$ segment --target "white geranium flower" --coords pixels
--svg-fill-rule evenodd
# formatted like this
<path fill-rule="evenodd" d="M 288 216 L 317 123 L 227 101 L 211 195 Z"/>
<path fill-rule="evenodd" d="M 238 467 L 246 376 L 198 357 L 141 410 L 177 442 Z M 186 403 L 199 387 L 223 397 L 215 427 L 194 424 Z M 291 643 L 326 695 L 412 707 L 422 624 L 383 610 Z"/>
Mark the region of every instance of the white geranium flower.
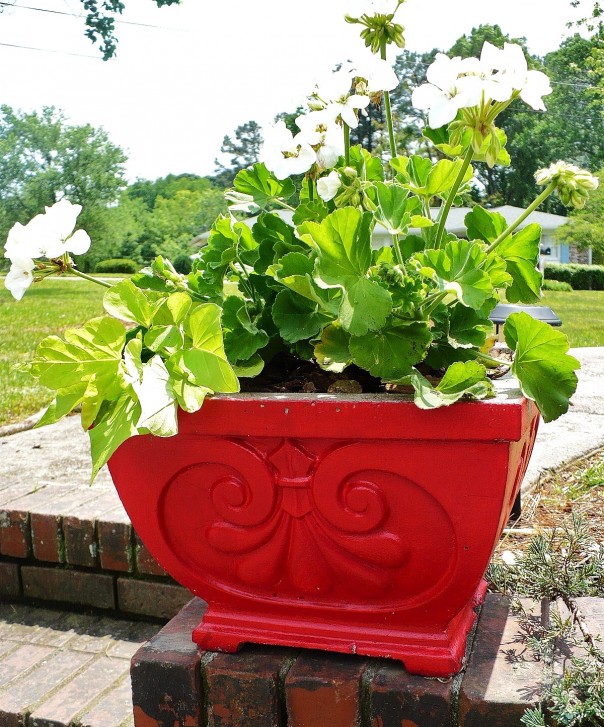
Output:
<path fill-rule="evenodd" d="M 177 432 L 177 402 L 169 380 L 169 374 L 163 361 L 159 355 L 155 355 L 147 362 L 142 365 L 142 375 L 140 380 L 134 378 L 132 385 L 141 406 L 141 415 L 136 427 L 147 429 L 157 436 L 170 436 Z"/>
<path fill-rule="evenodd" d="M 82 209 L 80 205 L 71 204 L 68 200 L 64 199 L 50 207 L 45 207 L 46 212 L 35 216 L 26 226 L 16 223 L 9 233 L 5 250 L 5 257 L 12 259 L 16 257 L 26 257 L 30 258 L 43 257 L 50 259 L 61 257 L 64 253 L 83 254 L 89 249 L 91 242 L 87 233 L 81 229 L 73 233 L 77 218 Z"/>
<path fill-rule="evenodd" d="M 326 202 L 332 200 L 336 195 L 341 185 L 341 180 L 339 174 L 334 169 L 326 176 L 320 178 L 317 182 L 317 193 L 322 200 Z"/>
<path fill-rule="evenodd" d="M 291 175 L 306 173 L 317 160 L 317 155 L 302 134 L 293 135 L 287 128 L 283 121 L 278 121 L 270 132 L 265 142 L 262 154 L 265 165 L 279 179 L 284 179 Z"/>
<path fill-rule="evenodd" d="M 33 271 L 35 264 L 33 260 L 28 258 L 20 258 L 14 257 L 12 261 L 11 267 L 5 279 L 5 286 L 11 293 L 16 300 L 21 300 L 26 290 L 33 282 Z"/>
<path fill-rule="evenodd" d="M 397 87 L 399 83 L 398 78 L 391 64 L 386 60 L 384 60 L 373 54 L 369 54 L 358 61 L 354 66 L 355 76 L 365 79 L 367 86 L 367 93 L 371 95 L 385 91 L 391 91 Z"/>
<path fill-rule="evenodd" d="M 485 41 L 481 55 L 481 61 L 497 72 L 493 78 L 498 82 L 519 91 L 521 99 L 534 109 L 544 111 L 546 110 L 542 97 L 551 93 L 552 91 L 549 79 L 546 74 L 539 71 L 529 70 L 526 58 L 522 49 L 518 44 L 505 43 L 502 50 Z"/>
<path fill-rule="evenodd" d="M 322 169 L 332 168 L 336 163 L 339 157 L 344 155 L 344 146 L 343 129 L 334 121 L 334 114 L 328 109 L 318 110 L 297 117 L 296 123 L 300 131 L 299 137 L 305 141 L 315 150 L 318 164 Z"/>
<path fill-rule="evenodd" d="M 356 128 L 358 124 L 357 111 L 366 108 L 370 102 L 369 97 L 352 93 L 352 84 L 355 77 L 355 71 L 348 66 L 332 74 L 317 85 L 311 97 L 310 106 L 314 109 L 324 110 L 335 119 L 340 119 L 352 128 Z"/>
<path fill-rule="evenodd" d="M 412 92 L 412 103 L 417 108 L 429 110 L 429 125 L 433 128 L 439 128 L 454 120 L 460 108 L 472 107 L 477 105 L 481 102 L 483 91 L 481 79 L 475 75 L 459 75 L 465 71 L 461 57 L 450 58 L 443 54 L 438 54 L 435 60 L 428 69 L 427 74 L 428 83 L 421 85 Z"/>

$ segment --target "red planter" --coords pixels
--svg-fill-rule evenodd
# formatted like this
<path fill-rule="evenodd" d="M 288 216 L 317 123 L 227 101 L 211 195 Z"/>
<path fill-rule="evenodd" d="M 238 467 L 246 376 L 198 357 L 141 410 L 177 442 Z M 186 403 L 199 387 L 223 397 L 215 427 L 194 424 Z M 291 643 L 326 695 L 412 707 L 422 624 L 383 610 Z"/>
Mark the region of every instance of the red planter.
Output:
<path fill-rule="evenodd" d="M 110 472 L 135 528 L 160 565 L 210 605 L 192 638 L 204 648 L 233 652 L 246 641 L 400 658 L 410 672 L 447 677 L 460 669 L 468 633 L 485 590 L 483 576 L 526 470 L 539 422 L 535 404 L 522 398 L 460 403 L 450 408 L 422 412 L 401 396 L 247 395 L 213 397 L 194 415 L 182 414 L 178 436 L 166 440 L 144 435 L 127 440 L 111 458 Z"/>

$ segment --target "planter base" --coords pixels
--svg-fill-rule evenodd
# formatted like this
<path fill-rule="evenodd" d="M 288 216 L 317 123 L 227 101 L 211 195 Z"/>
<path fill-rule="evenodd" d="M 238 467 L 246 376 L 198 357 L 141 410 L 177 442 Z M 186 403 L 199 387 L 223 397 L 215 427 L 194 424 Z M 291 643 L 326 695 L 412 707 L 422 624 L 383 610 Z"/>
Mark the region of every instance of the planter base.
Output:
<path fill-rule="evenodd" d="M 235 614 L 210 607 L 205 613 L 202 622 L 193 630 L 193 641 L 206 650 L 230 653 L 235 653 L 247 642 L 271 645 L 278 645 L 398 659 L 403 662 L 407 671 L 433 677 L 448 677 L 458 672 L 462 665 L 466 649 L 466 639 L 477 618 L 476 607 L 483 603 L 488 584 L 482 579 L 472 600 L 454 617 L 446 631 L 429 633 L 374 627 L 380 616 L 379 612 L 366 624 L 355 624 L 348 626 L 336 622 L 322 624 L 284 618 L 263 618 L 256 615 Z"/>

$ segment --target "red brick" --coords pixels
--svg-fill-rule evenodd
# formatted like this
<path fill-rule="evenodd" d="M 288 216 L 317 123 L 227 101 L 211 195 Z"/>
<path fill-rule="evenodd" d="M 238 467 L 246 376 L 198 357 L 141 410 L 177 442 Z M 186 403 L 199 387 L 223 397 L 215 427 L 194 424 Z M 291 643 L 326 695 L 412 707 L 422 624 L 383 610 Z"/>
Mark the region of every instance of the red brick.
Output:
<path fill-rule="evenodd" d="M 21 595 L 21 589 L 19 573 L 19 566 L 14 563 L 0 562 L 0 597 L 15 598 Z"/>
<path fill-rule="evenodd" d="M 92 568 L 98 566 L 99 560 L 97 536 L 97 522 L 105 513 L 114 509 L 119 503 L 119 498 L 113 488 L 103 490 L 99 488 L 96 497 L 70 510 L 63 518 L 62 525 L 66 562 L 71 565 L 88 567 Z"/>
<path fill-rule="evenodd" d="M 137 566 L 137 571 L 142 574 L 146 575 L 167 576 L 168 574 L 157 562 L 148 550 L 138 535 L 135 535 L 135 539 L 136 543 L 135 547 Z"/>
<path fill-rule="evenodd" d="M 5 727 L 20 727 L 23 723 L 23 713 L 29 713 L 32 707 L 43 699 L 48 693 L 61 686 L 63 682 L 84 666 L 92 658 L 82 653 L 64 651 L 57 651 L 28 672 L 4 687 L 0 692 L 0 726 Z"/>
<path fill-rule="evenodd" d="M 119 577 L 117 581 L 117 590 L 118 606 L 120 610 L 128 613 L 166 619 L 171 618 L 176 615 L 183 606 L 192 598 L 192 594 L 186 589 L 180 586 L 167 583 L 155 582 Z"/>
<path fill-rule="evenodd" d="M 48 488 L 48 500 L 37 505 L 30 512 L 30 523 L 33 553 L 35 558 L 42 561 L 56 563 L 65 563 L 65 557 L 62 524 L 62 516 L 70 513 L 81 504 L 97 496 L 89 488 L 77 487 L 66 493 L 61 497 L 52 496 L 54 487 Z"/>
<path fill-rule="evenodd" d="M 24 511 L 14 510 L 4 510 L 0 512 L 0 553 L 4 555 L 19 558 L 26 558 L 30 555 L 31 549 L 31 542 L 29 522 L 29 513 Z"/>
<path fill-rule="evenodd" d="M 280 701 L 280 679 L 294 660 L 296 653 L 286 649 L 251 646 L 245 646 L 238 654 L 217 654 L 202 664 L 207 685 L 208 727 L 281 727 L 281 713 L 284 706 Z"/>
<path fill-rule="evenodd" d="M 409 674 L 400 663 L 392 663 L 379 668 L 369 681 L 371 723 L 373 727 L 399 727 L 403 725 L 414 725 L 414 727 L 449 727 L 452 695 L 451 681 L 440 681 Z"/>
<path fill-rule="evenodd" d="M 333 727 L 354 727 L 361 722 L 361 680 L 370 661 L 361 658 L 320 652 L 309 652 L 300 656 L 288 672 L 285 683 L 289 727 L 316 727 L 322 725 Z"/>
<path fill-rule="evenodd" d="M 103 609 L 115 609 L 114 581 L 112 576 L 103 574 L 81 572 L 59 568 L 31 566 L 23 566 L 21 572 L 24 595 L 28 597 L 43 600 L 71 603 L 87 606 L 92 606 Z"/>
<path fill-rule="evenodd" d="M 97 525 L 97 534 L 101 569 L 128 572 L 132 572 L 134 564 L 132 538 L 133 531 L 129 519 L 122 506 L 118 506 L 99 519 Z"/>
<path fill-rule="evenodd" d="M 128 670 L 129 664 L 126 660 L 111 659 L 101 655 L 79 673 L 34 710 L 31 718 L 36 727 L 61 727 L 72 723 L 80 712 L 85 711 L 99 694 L 108 689 L 118 681 Z"/>
<path fill-rule="evenodd" d="M 521 638 L 523 632 L 518 618 L 511 613 L 509 598 L 496 594 L 487 594 L 478 622 L 472 653 L 462 683 L 459 698 L 459 727 L 505 727 L 516 726 L 527 708 L 535 705 L 540 699 L 547 676 L 545 664 L 535 660 Z M 531 605 L 535 619 L 540 617 L 540 604 L 526 602 L 525 609 Z"/>
<path fill-rule="evenodd" d="M 78 718 L 78 724 L 82 727 L 123 727 L 124 722 L 131 716 L 133 711 L 132 704 L 132 696 L 130 678 L 126 676 L 108 693 L 85 713 Z"/>
<path fill-rule="evenodd" d="M 136 727 L 160 727 L 164 724 L 178 724 L 184 727 L 199 727 L 202 717 L 201 652 L 191 638 L 192 629 L 201 621 L 206 605 L 199 599 L 194 599 L 184 608 L 152 639 L 138 650 L 131 662 L 131 675 L 134 716 Z"/>
<path fill-rule="evenodd" d="M 36 645 L 27 644 L 20 645 L 13 651 L 0 660 L 0 685 L 5 686 L 25 673 L 29 671 L 36 665 L 53 653 L 53 649 Z"/>

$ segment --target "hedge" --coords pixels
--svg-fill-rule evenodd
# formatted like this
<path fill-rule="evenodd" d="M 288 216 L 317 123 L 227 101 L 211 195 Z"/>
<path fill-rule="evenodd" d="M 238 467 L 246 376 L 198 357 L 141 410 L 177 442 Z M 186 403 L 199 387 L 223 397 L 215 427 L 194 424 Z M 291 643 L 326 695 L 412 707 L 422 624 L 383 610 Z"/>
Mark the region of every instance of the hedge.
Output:
<path fill-rule="evenodd" d="M 572 286 L 569 283 L 553 279 L 544 279 L 542 289 L 548 291 L 568 292 L 572 292 L 573 290 Z"/>
<path fill-rule="evenodd" d="M 96 265 L 95 272 L 100 273 L 117 273 L 134 274 L 139 270 L 140 266 L 133 260 L 125 258 L 117 258 L 113 259 L 108 259 L 101 261 Z"/>
<path fill-rule="evenodd" d="M 604 266 L 597 265 L 569 264 L 560 264 L 550 263 L 545 265 L 544 278 L 551 280 L 556 280 L 567 283 L 575 290 L 604 290 Z"/>

